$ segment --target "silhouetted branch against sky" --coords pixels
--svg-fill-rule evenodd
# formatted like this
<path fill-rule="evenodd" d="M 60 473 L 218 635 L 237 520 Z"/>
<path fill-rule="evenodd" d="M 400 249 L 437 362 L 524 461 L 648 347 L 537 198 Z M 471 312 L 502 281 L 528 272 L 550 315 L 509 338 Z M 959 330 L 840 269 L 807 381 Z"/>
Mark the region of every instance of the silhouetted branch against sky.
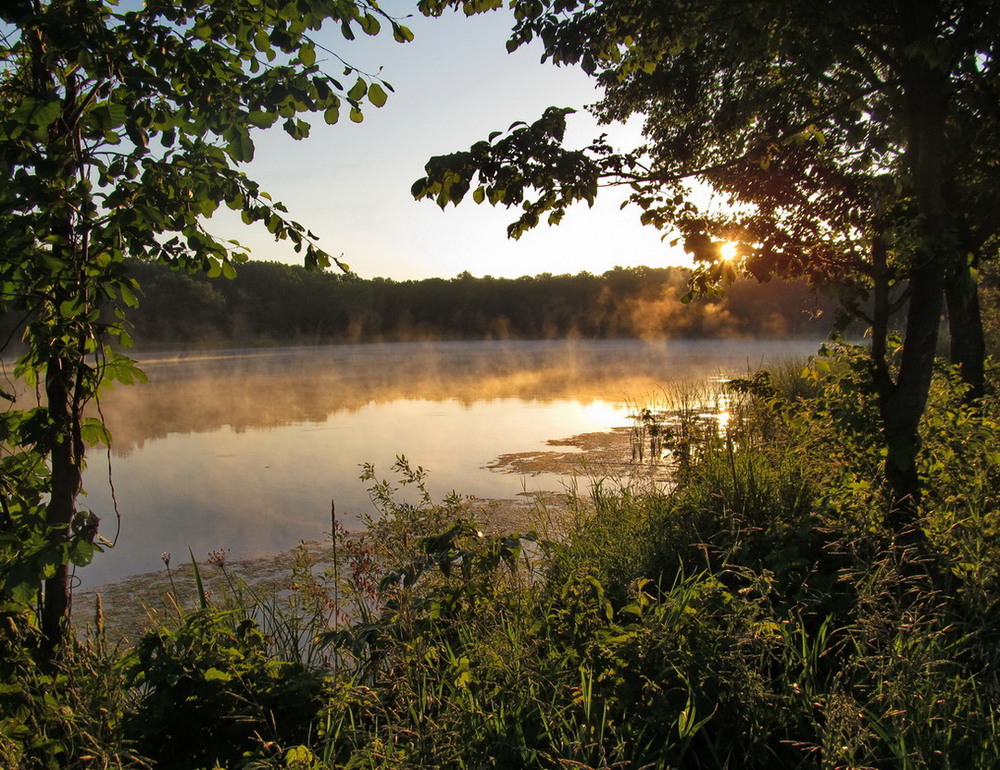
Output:
<path fill-rule="evenodd" d="M 333 29 L 320 35 L 319 41 L 357 69 L 383 77 L 394 88 L 382 109 L 368 109 L 360 125 L 343 120 L 332 127 L 315 118 L 309 139 L 295 143 L 278 129 L 260 133 L 249 175 L 289 207 L 290 215 L 319 236 L 319 245 L 365 277 L 384 276 L 400 279 L 455 276 L 465 270 L 480 276 L 514 277 L 540 273 L 604 272 L 614 266 L 689 264 L 684 253 L 660 241 L 660 233 L 640 225 L 638 209 L 619 210 L 628 190 L 604 190 L 593 209 L 582 206 L 570 211 L 560 227 L 542 227 L 515 242 L 505 236 L 512 212 L 469 205 L 443 212 L 410 196 L 410 184 L 419 177 L 428 158 L 468 145 L 495 130 L 506 130 L 513 120 L 534 120 L 550 105 L 577 108 L 569 120 L 568 141 L 582 147 L 603 131 L 583 108 L 599 98 L 591 80 L 577 68 L 559 68 L 540 63 L 541 49 L 529 45 L 509 55 L 504 47 L 512 24 L 507 11 L 469 17 L 448 11 L 442 18 L 425 18 L 416 12 L 415 3 L 393 0 L 380 5 L 414 32 L 414 41 L 399 45 L 388 34 L 346 42 Z M 254 257 L 299 264 L 302 258 L 283 244 L 276 244 L 263 228 L 248 230 L 221 211 L 210 223 L 210 228 L 250 246 Z M 333 75 L 344 66 L 333 56 L 320 51 L 318 60 Z"/>

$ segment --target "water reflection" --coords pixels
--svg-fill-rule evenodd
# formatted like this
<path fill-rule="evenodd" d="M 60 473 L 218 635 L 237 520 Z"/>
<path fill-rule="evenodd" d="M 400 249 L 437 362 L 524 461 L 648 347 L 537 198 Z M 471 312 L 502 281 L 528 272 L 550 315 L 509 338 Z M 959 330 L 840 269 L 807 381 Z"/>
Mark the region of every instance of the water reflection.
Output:
<path fill-rule="evenodd" d="M 158 355 L 139 360 L 152 383 L 118 388 L 104 396 L 105 416 L 114 437 L 114 452 L 125 455 L 149 441 L 173 433 L 207 432 L 226 426 L 238 433 L 253 428 L 270 428 L 310 422 L 323 423 L 329 414 L 404 399 L 437 401 L 449 398 L 466 405 L 502 397 L 547 402 L 561 400 L 617 402 L 680 379 L 697 381 L 729 370 L 745 371 L 781 357 L 815 352 L 816 342 L 734 341 L 673 341 L 653 343 L 635 341 L 412 343 L 241 351 L 216 354 Z"/>
<path fill-rule="evenodd" d="M 816 342 L 549 342 L 526 342 L 397 344 L 242 351 L 205 355 L 152 356 L 140 362 L 152 380 L 149 384 L 118 388 L 105 395 L 101 406 L 115 441 L 110 456 L 114 495 L 122 515 L 119 545 L 80 573 L 86 585 L 94 586 L 132 573 L 159 569 L 162 550 L 185 556 L 189 546 L 200 559 L 213 548 L 229 548 L 233 558 L 245 558 L 293 546 L 301 539 L 320 539 L 328 529 L 331 498 L 349 527 L 371 507 L 358 476 L 360 463 L 372 462 L 386 471 L 399 453 L 430 470 L 430 491 L 438 498 L 453 490 L 483 497 L 509 497 L 525 491 L 560 489 L 561 479 L 550 474 L 519 478 L 484 469 L 500 453 L 539 450 L 549 440 L 626 425 L 631 403 L 672 381 L 701 381 L 729 370 L 743 373 L 766 362 L 815 352 Z M 108 458 L 95 451 L 86 478 L 86 504 L 103 518 L 102 532 L 110 538 L 115 530 Z"/>

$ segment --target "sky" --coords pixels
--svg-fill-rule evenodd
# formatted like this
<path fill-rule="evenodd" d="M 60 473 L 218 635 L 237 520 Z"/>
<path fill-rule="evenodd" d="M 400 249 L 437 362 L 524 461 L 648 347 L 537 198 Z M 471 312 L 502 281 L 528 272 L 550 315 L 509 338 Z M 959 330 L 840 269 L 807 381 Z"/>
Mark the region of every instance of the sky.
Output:
<path fill-rule="evenodd" d="M 381 7 L 404 22 L 416 35 L 412 43 L 398 44 L 385 29 L 378 37 L 346 41 L 335 33 L 320 32 L 320 41 L 357 69 L 381 76 L 395 88 L 381 110 L 368 104 L 362 124 L 343 120 L 331 127 L 316 118 L 309 139 L 295 142 L 278 129 L 257 133 L 255 159 L 245 170 L 289 210 L 289 216 L 319 235 L 319 246 L 348 264 L 361 278 L 386 277 L 398 280 L 453 277 L 466 270 L 475 276 L 514 277 L 544 273 L 601 273 L 615 266 L 690 264 L 682 250 L 670 247 L 655 229 L 641 226 L 637 208 L 619 209 L 627 193 L 617 189 L 603 189 L 593 209 L 578 203 L 557 228 L 543 224 L 517 241 L 506 238 L 506 225 L 516 219 L 517 211 L 467 201 L 443 211 L 432 201 L 414 201 L 408 191 L 430 157 L 460 151 L 517 120 L 532 121 L 551 105 L 580 109 L 570 120 L 566 143 L 582 147 L 604 130 L 582 109 L 600 96 L 582 70 L 540 63 L 541 47 L 529 46 L 509 55 L 504 46 L 511 25 L 507 11 L 469 17 L 453 13 L 430 20 L 415 13 L 413 0 L 386 0 Z M 265 229 L 249 228 L 223 213 L 207 224 L 214 234 L 236 239 L 251 249 L 253 258 L 295 264 L 302 259 L 285 244 L 275 242 Z M 337 77 L 344 65 L 329 55 L 323 69 Z M 635 130 L 623 126 L 618 134 L 637 139 Z"/>

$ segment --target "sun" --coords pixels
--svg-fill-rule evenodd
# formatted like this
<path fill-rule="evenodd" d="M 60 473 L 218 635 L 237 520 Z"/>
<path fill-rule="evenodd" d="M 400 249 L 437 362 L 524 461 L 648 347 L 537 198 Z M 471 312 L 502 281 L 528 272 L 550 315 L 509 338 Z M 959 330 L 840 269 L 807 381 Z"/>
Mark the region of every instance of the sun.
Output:
<path fill-rule="evenodd" d="M 732 262 L 738 257 L 739 247 L 737 243 L 732 241 L 722 241 L 719 247 L 719 253 L 722 260 L 726 262 Z"/>

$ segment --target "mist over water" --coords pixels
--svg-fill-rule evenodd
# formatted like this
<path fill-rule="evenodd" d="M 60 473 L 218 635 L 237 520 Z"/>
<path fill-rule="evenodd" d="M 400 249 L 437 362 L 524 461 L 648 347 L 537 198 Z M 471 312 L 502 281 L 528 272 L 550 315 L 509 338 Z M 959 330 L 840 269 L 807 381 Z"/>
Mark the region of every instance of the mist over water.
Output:
<path fill-rule="evenodd" d="M 652 343 L 633 341 L 449 342 L 239 350 L 192 354 L 148 355 L 139 362 L 152 382 L 109 391 L 102 399 L 102 410 L 114 439 L 111 451 L 92 450 L 85 479 L 87 495 L 80 503 L 102 516 L 102 535 L 113 539 L 117 529 L 111 490 L 122 514 L 117 546 L 77 573 L 88 588 L 135 573 L 161 569 L 160 552 L 169 551 L 175 560 L 186 560 L 189 546 L 200 560 L 217 547 L 228 549 L 235 560 L 290 548 L 303 539 L 322 539 L 330 528 L 330 499 L 336 501 L 339 520 L 350 529 L 372 507 L 359 476 L 361 463 L 372 462 L 384 477 L 398 453 L 429 471 L 429 489 L 437 499 L 452 491 L 487 498 L 508 498 L 524 492 L 562 489 L 566 479 L 549 474 L 527 477 L 500 474 L 483 468 L 501 453 L 541 450 L 547 441 L 627 425 L 629 402 L 654 399 L 663 388 L 679 382 L 698 383 L 723 374 L 740 374 L 789 358 L 803 359 L 818 349 L 816 341 L 668 341 Z"/>

